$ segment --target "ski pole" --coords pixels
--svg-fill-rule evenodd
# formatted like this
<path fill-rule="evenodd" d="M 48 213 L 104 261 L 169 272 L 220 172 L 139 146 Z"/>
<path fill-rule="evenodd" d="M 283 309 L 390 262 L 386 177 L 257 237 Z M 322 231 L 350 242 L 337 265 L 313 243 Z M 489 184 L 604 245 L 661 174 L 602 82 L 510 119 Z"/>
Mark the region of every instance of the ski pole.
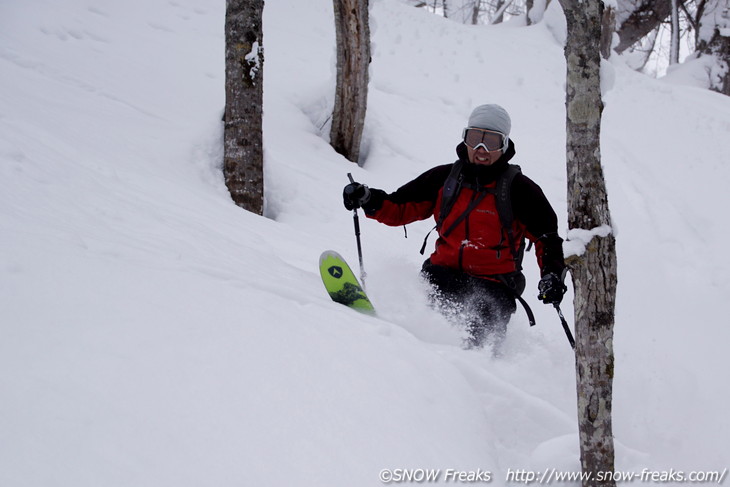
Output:
<path fill-rule="evenodd" d="M 357 247 L 360 269 L 360 278 L 363 288 L 365 288 L 365 280 L 366 274 L 364 268 L 360 235 L 359 217 L 356 207 L 353 211 L 353 218 Z M 355 183 L 354 179 L 351 173 L 346 173 L 351 183 Z"/>
<path fill-rule="evenodd" d="M 575 341 L 570 329 L 564 316 L 558 303 L 552 303 L 555 308 L 561 321 L 562 325 L 571 346 L 575 351 Z"/>

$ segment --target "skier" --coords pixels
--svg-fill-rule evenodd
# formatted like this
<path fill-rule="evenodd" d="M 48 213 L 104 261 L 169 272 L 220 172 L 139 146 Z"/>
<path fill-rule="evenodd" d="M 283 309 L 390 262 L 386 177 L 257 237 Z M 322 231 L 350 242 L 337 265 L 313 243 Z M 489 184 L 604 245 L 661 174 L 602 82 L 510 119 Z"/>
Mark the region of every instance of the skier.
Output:
<path fill-rule="evenodd" d="M 433 252 L 423 265 L 421 273 L 432 286 L 431 301 L 444 313 L 458 316 L 465 321 L 469 334 L 466 344 L 468 348 L 482 347 L 489 338 L 496 350 L 504 338 L 510 317 L 516 310 L 516 299 L 524 292 L 525 282 L 521 264 L 526 238 L 533 243 L 541 273 L 538 298 L 547 304 L 560 303 L 567 288 L 564 284 L 565 270 L 561 239 L 557 232 L 557 216 L 539 186 L 520 172 L 519 167 L 509 164 L 515 153 L 515 146 L 510 138 L 511 120 L 506 110 L 495 103 L 477 106 L 471 114 L 456 150 L 459 159 L 454 163 L 434 167 L 391 193 L 355 182 L 347 185 L 343 192 L 344 205 L 349 211 L 361 207 L 367 216 L 387 225 L 399 226 L 434 216 L 438 238 Z"/>

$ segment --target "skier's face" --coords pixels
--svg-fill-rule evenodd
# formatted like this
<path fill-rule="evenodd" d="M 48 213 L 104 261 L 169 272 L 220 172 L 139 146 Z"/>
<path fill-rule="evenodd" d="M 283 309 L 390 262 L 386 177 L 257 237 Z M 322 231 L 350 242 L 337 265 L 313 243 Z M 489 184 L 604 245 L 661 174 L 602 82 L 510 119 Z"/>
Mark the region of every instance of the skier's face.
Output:
<path fill-rule="evenodd" d="M 467 144 L 468 157 L 470 162 L 475 164 L 491 166 L 495 162 L 500 158 L 502 154 L 502 150 L 492 151 L 487 151 L 482 144 L 476 149 L 471 148 Z"/>

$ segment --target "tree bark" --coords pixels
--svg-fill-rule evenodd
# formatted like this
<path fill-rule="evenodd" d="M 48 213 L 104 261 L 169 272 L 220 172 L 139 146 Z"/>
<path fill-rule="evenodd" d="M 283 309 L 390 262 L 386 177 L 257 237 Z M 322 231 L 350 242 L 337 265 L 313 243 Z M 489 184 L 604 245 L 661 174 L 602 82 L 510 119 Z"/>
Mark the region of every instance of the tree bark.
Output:
<path fill-rule="evenodd" d="M 614 236 L 610 233 L 604 237 L 594 237 L 587 246 L 585 254 L 568 258 L 575 294 L 576 359 L 578 416 L 580 435 L 581 464 L 584 473 L 591 473 L 593 478 L 584 480 L 583 486 L 615 486 L 613 479 L 598 481 L 598 472 L 612 472 L 614 468 L 614 450 L 611 415 L 612 405 L 612 386 L 614 369 L 613 336 L 616 283 L 616 257 Z M 567 20 L 568 34 L 565 50 L 567 65 L 567 94 L 566 98 L 567 128 L 568 216 L 569 229 L 591 230 L 611 223 L 600 153 L 600 131 L 603 106 L 600 89 L 600 45 L 603 8 L 601 0 L 560 0 Z"/>
<path fill-rule="evenodd" d="M 337 75 L 335 99 L 330 137 L 330 143 L 335 150 L 353 162 L 358 162 L 367 105 L 368 73 L 370 58 L 370 42 L 368 0 L 334 0 L 337 52 Z"/>
<path fill-rule="evenodd" d="M 258 214 L 263 214 L 264 193 L 263 182 L 263 140 L 262 136 L 263 92 L 263 37 L 262 26 L 263 0 L 227 0 L 225 25 L 226 99 L 224 122 L 224 179 L 232 198 L 238 206 Z"/>
<path fill-rule="evenodd" d="M 679 64 L 679 59 L 680 41 L 681 31 L 679 23 L 679 9 L 678 0 L 671 0 L 671 33 L 670 50 L 669 61 L 670 65 Z"/>
<path fill-rule="evenodd" d="M 504 22 L 504 13 L 508 7 L 509 7 L 513 0 L 497 0 L 496 3 L 494 16 L 490 23 L 493 25 L 498 24 Z"/>
<path fill-rule="evenodd" d="M 481 6 L 482 0 L 474 0 L 472 7 L 471 24 L 474 25 L 478 25 L 479 21 L 479 17 L 481 13 Z"/>
<path fill-rule="evenodd" d="M 604 6 L 602 17 L 602 19 L 600 50 L 601 54 L 604 59 L 609 59 L 612 51 L 613 37 L 616 30 L 616 9 L 612 6 Z"/>
<path fill-rule="evenodd" d="M 530 14 L 534 6 L 534 0 L 525 0 L 525 13 L 526 25 L 529 25 L 528 26 L 533 24 Z"/>

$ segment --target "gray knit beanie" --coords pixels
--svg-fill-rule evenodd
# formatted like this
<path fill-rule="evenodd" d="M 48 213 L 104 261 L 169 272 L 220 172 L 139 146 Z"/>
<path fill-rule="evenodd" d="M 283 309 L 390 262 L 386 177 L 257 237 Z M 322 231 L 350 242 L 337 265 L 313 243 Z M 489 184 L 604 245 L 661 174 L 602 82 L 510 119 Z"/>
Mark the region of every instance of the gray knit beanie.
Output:
<path fill-rule="evenodd" d="M 468 128 L 478 128 L 492 130 L 500 132 L 509 137 L 511 126 L 511 120 L 509 115 L 504 108 L 496 104 L 485 104 L 477 107 L 473 110 L 469 118 L 468 123 Z"/>

